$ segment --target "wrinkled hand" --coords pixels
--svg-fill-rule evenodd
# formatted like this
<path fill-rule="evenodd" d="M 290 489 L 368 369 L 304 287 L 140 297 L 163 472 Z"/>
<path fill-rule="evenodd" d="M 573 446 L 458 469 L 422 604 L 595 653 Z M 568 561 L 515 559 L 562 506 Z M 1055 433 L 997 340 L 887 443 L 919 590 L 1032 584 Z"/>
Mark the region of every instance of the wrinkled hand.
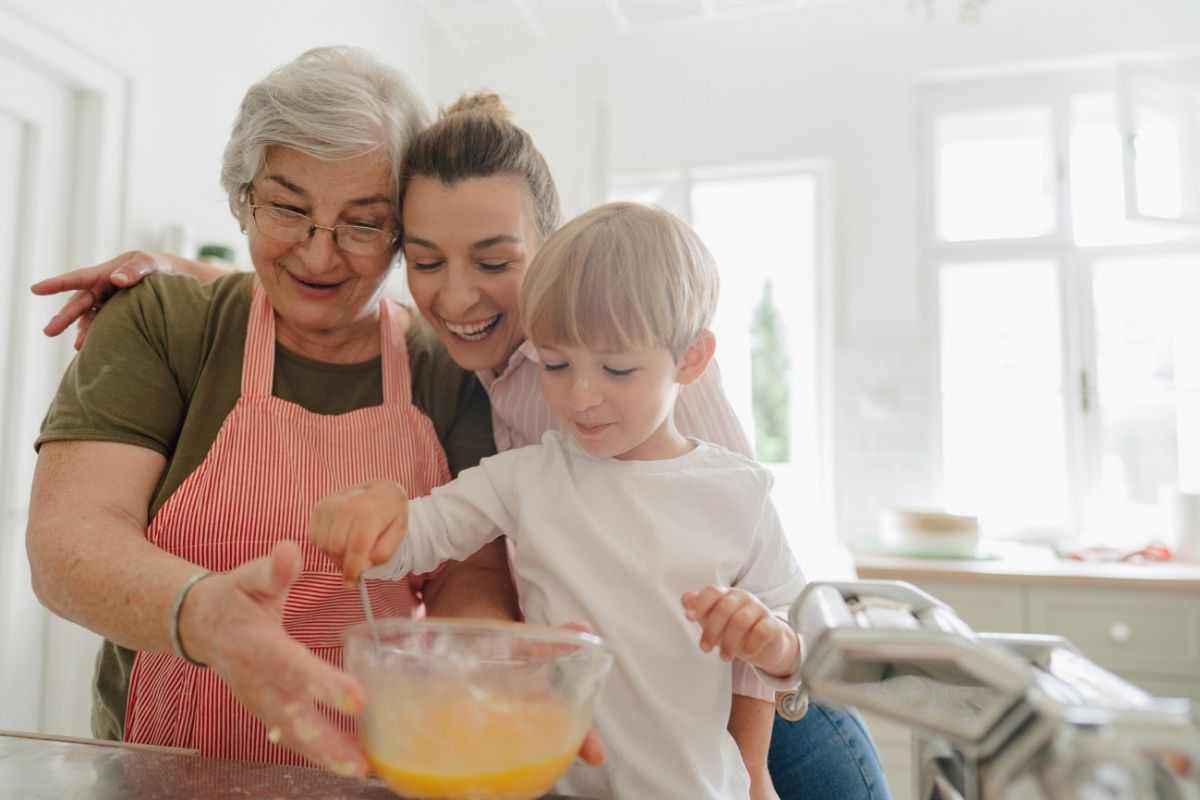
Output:
<path fill-rule="evenodd" d="M 722 660 L 729 661 L 737 657 L 770 674 L 784 676 L 792 672 L 799 649 L 799 641 L 794 631 L 753 595 L 739 589 L 710 586 L 699 592 L 685 592 L 681 598 L 687 617 L 701 625 L 700 649 L 707 653 L 718 646 Z"/>
<path fill-rule="evenodd" d="M 30 289 L 37 295 L 50 295 L 73 290 L 73 294 L 44 327 L 43 333 L 48 336 L 57 336 L 78 320 L 77 331 L 74 346 L 76 350 L 80 349 L 98 309 L 117 291 L 137 284 L 146 276 L 155 272 L 171 272 L 171 266 L 166 260 L 142 251 L 129 251 L 99 265 L 78 269 L 34 283 Z"/>
<path fill-rule="evenodd" d="M 393 481 L 367 481 L 342 492 L 325 497 L 315 506 L 310 518 L 309 539 L 339 566 L 347 582 L 355 582 L 368 567 L 387 562 L 395 552 L 407 531 L 408 519 L 408 499 L 403 487 Z"/>
<path fill-rule="evenodd" d="M 281 625 L 281 613 L 290 587 L 300 573 L 303 559 L 295 542 L 279 542 L 270 555 L 199 582 L 188 596 L 182 612 L 180 636 L 190 656 L 208 664 L 225 682 L 239 702 L 266 726 L 269 738 L 342 775 L 365 776 L 369 766 L 356 740 L 338 730 L 314 705 L 317 701 L 351 715 L 360 712 L 365 702 L 364 690 L 352 677 L 314 655 L 308 648 L 288 636 Z"/>

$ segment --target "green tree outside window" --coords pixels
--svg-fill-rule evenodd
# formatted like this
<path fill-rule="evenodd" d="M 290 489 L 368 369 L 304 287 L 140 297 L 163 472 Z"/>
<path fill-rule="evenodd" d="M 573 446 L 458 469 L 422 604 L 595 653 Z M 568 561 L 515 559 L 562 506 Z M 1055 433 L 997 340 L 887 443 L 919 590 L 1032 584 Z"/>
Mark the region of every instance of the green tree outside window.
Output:
<path fill-rule="evenodd" d="M 769 280 L 764 283 L 762 298 L 756 308 L 751 322 L 752 355 L 751 372 L 753 413 L 755 425 L 755 446 L 758 459 L 764 462 L 788 462 L 790 453 L 789 408 L 789 365 L 784 326 L 774 301 L 772 284 Z"/>

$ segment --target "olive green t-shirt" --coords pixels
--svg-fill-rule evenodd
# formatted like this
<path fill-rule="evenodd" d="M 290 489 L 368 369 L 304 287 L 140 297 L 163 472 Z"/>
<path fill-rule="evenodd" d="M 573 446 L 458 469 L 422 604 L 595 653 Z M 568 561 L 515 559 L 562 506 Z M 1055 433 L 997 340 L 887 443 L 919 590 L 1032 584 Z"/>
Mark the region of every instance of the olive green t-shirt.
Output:
<path fill-rule="evenodd" d="M 54 441 L 107 441 L 143 446 L 163 455 L 168 461 L 149 502 L 148 517 L 152 517 L 205 458 L 225 419 L 239 398 L 244 347 L 252 296 L 253 273 L 237 273 L 206 284 L 184 276 L 155 274 L 111 299 L 93 323 L 84 347 L 68 368 L 45 419 L 35 446 Z M 456 365 L 428 327 L 415 321 L 406 335 L 414 405 L 431 419 L 453 474 L 495 452 L 487 395 L 476 378 Z M 323 363 L 297 355 L 277 344 L 272 394 L 318 414 L 341 414 L 382 403 L 381 357 L 354 364 Z M 97 661 L 92 720 L 93 733 L 100 738 L 121 739 L 133 652 L 105 641 Z"/>

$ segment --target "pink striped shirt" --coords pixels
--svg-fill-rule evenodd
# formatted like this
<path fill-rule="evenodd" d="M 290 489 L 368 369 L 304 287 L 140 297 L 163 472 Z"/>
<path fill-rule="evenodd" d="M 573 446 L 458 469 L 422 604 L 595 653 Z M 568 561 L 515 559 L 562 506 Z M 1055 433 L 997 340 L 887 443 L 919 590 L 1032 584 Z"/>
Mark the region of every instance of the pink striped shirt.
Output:
<path fill-rule="evenodd" d="M 537 444 L 546 430 L 562 428 L 543 397 L 540 386 L 540 360 L 532 343 L 526 340 L 511 356 L 500 376 L 489 370 L 475 372 L 491 399 L 493 431 L 498 451 Z M 675 425 L 683 435 L 715 444 L 753 459 L 752 448 L 723 390 L 719 370 L 714 359 L 700 379 L 681 388 L 675 406 Z M 770 701 L 774 701 L 774 692 L 760 681 L 752 668 L 739 661 L 734 664 L 733 684 L 735 693 Z"/>

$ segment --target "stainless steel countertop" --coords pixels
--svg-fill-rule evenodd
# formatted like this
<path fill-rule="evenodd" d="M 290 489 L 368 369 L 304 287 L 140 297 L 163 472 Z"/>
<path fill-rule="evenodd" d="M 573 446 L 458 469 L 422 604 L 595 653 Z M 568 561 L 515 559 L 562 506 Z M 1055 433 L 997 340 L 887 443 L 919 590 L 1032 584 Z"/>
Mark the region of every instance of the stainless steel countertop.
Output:
<path fill-rule="evenodd" d="M 295 798 L 340 798 L 346 800 L 395 800 L 396 796 L 380 783 L 347 779 L 317 769 L 254 764 L 208 759 L 182 751 L 139 749 L 83 740 L 65 740 L 0 734 L 0 798 L 18 800 L 221 800 L 227 798 L 265 800 L 291 800 Z M 559 796 L 547 796 L 542 800 L 570 800 Z"/>

